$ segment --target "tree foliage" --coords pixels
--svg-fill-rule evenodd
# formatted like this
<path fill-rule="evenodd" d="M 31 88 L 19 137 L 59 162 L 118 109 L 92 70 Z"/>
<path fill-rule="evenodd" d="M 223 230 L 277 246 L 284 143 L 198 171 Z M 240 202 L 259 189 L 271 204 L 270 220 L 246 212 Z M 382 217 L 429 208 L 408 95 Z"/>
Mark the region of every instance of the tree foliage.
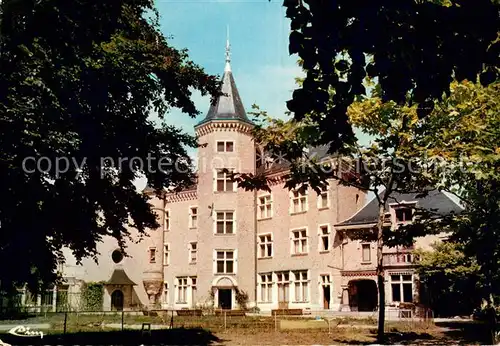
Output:
<path fill-rule="evenodd" d="M 354 134 L 345 112 L 358 95 L 366 95 L 365 78 L 378 80 L 382 101 L 392 101 L 404 105 L 410 93 L 413 102 L 418 104 L 418 115 L 422 117 L 430 113 L 435 100 L 441 99 L 444 92 L 448 93 L 451 80 L 476 80 L 477 75 L 481 72 L 481 82 L 486 85 L 494 81 L 498 77 L 499 47 L 498 37 L 499 21 L 499 2 L 490 0 L 434 0 L 367 1 L 355 0 L 327 1 L 295 0 L 285 0 L 286 15 L 291 21 L 291 33 L 289 39 L 289 53 L 299 55 L 307 77 L 301 87 L 294 91 L 293 97 L 288 103 L 288 108 L 299 122 L 306 115 L 311 115 L 318 124 L 320 140 L 331 145 L 331 150 L 336 151 L 354 141 Z M 334 99 L 329 103 L 331 90 Z"/>
<path fill-rule="evenodd" d="M 180 172 L 189 170 L 158 169 L 159 158 L 187 167 L 191 165 L 184 146 L 196 146 L 196 140 L 173 126 L 157 125 L 149 117 L 154 112 L 161 119 L 174 106 L 193 117 L 198 113 L 190 98 L 193 89 L 216 95 L 218 88 L 217 81 L 188 59 L 187 51 L 174 49 L 159 30 L 158 17 L 152 0 L 99 2 L 46 0 L 29 1 L 3 0 L 0 5 L 0 145 L 0 173 L 2 201 L 0 205 L 0 263 L 15 261 L 15 266 L 1 265 L 0 279 L 5 288 L 12 283 L 30 283 L 32 289 L 40 283 L 53 281 L 57 260 L 62 259 L 61 247 L 69 247 L 78 259 L 97 255 L 96 244 L 105 236 L 114 236 L 122 247 L 129 233 L 127 226 L 135 227 L 142 234 L 146 228 L 155 228 L 159 225 L 146 197 L 137 191 L 133 183 L 140 173 L 145 174 L 149 185 L 158 192 L 167 187 L 181 188 L 192 183 L 193 174 Z M 57 158 L 67 158 L 70 165 L 56 167 Z M 36 159 L 45 158 L 40 169 L 29 157 Z M 67 170 L 62 174 L 56 170 Z"/>
<path fill-rule="evenodd" d="M 479 284 L 480 268 L 476 261 L 475 257 L 467 255 L 464 251 L 464 245 L 452 242 L 440 242 L 433 244 L 431 251 L 416 250 L 416 254 L 419 259 L 417 271 L 421 282 L 423 282 L 426 289 L 426 294 L 422 297 L 427 304 L 432 308 L 436 316 L 446 316 L 469 315 L 480 305 L 481 301 L 479 290 Z"/>

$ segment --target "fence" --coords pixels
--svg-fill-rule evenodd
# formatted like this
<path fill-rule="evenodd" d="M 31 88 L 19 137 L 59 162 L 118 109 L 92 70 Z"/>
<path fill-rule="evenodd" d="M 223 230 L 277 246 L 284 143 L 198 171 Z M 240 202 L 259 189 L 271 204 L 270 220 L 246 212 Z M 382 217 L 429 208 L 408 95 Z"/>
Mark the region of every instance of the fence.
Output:
<path fill-rule="evenodd" d="M 377 312 L 363 313 L 336 312 L 327 310 L 315 311 L 308 311 L 306 315 L 301 314 L 291 315 L 292 311 L 278 310 L 267 313 L 251 313 L 235 310 L 214 310 L 210 311 L 194 310 L 146 310 L 144 311 L 124 311 L 118 312 L 102 311 L 98 312 L 90 311 L 73 312 L 75 311 L 33 313 L 22 317 L 22 319 L 12 319 L 0 321 L 0 324 L 17 325 L 28 325 L 33 324 L 46 328 L 47 332 L 59 334 L 91 331 L 118 330 L 137 330 L 145 333 L 151 330 L 179 328 L 200 328 L 217 333 L 229 331 L 272 332 L 294 330 L 313 330 L 317 332 L 331 333 L 335 328 L 351 328 L 377 329 Z M 418 317 L 410 312 L 406 313 L 386 311 L 387 331 L 396 327 L 411 330 L 419 326 L 432 324 L 431 316 L 423 317 Z"/>

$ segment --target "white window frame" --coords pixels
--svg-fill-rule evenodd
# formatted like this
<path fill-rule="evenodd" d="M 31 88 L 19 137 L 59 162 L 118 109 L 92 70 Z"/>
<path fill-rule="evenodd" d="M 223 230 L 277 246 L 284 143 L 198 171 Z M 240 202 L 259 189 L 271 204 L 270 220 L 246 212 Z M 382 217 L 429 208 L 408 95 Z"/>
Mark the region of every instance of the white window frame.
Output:
<path fill-rule="evenodd" d="M 322 224 L 318 225 L 318 251 L 321 253 L 329 253 L 332 247 L 331 230 L 330 224 Z M 328 249 L 324 249 L 324 245 L 323 240 L 326 236 L 328 239 Z M 325 235 L 323 232 L 324 227 L 325 228 L 327 229 L 327 233 Z"/>
<path fill-rule="evenodd" d="M 414 275 L 410 273 L 388 273 L 389 275 L 390 286 L 391 292 L 391 301 L 394 302 L 404 302 L 404 290 L 403 288 L 404 284 L 411 284 L 412 301 L 410 302 L 414 302 L 414 288 L 415 290 L 414 281 Z M 394 298 L 393 289 L 393 285 L 398 285 L 399 287 L 400 296 L 401 300 L 399 301 L 395 301 Z M 392 276 L 399 276 L 399 280 L 395 281 L 393 281 Z M 405 280 L 404 281 L 403 276 L 409 276 L 412 278 L 409 280 Z"/>
<path fill-rule="evenodd" d="M 300 193 L 300 189 L 296 189 L 291 191 L 290 192 L 290 199 L 289 214 L 292 215 L 297 214 L 304 213 L 308 211 L 308 196 L 309 194 L 307 189 L 303 194 Z M 295 211 L 294 208 L 294 201 L 297 200 L 302 207 L 300 211 Z M 298 196 L 294 196 L 297 192 Z"/>
<path fill-rule="evenodd" d="M 258 219 L 258 220 L 262 220 L 269 219 L 273 217 L 273 205 L 272 194 L 268 193 L 269 194 L 264 194 L 257 197 Z M 264 203 L 260 203 L 262 199 L 264 199 Z M 269 200 L 266 199 L 269 198 Z M 264 216 L 261 215 L 264 214 Z"/>
<path fill-rule="evenodd" d="M 169 304 L 169 286 L 167 281 L 164 281 L 163 286 L 163 303 L 165 304 Z"/>
<path fill-rule="evenodd" d="M 198 226 L 198 206 L 189 206 L 189 213 L 188 228 L 191 229 L 196 229 Z M 195 217 L 196 222 L 193 222 L 193 217 Z M 196 213 L 194 214 L 193 215 L 193 210 L 196 210 Z"/>
<path fill-rule="evenodd" d="M 272 231 L 267 233 L 264 233 L 258 234 L 258 246 L 259 244 L 258 253 L 258 258 L 261 259 L 272 258 L 274 255 L 274 239 Z M 270 245 L 271 250 L 271 254 L 269 257 L 267 254 L 267 250 L 269 245 Z M 266 255 L 262 257 L 261 252 L 261 251 L 263 247 Z M 261 237 L 265 237 L 265 238 L 264 242 L 262 242 Z M 270 236 L 270 240 L 266 239 Z"/>
<path fill-rule="evenodd" d="M 408 202 L 404 201 L 400 203 L 393 203 L 389 204 L 392 210 L 393 215 L 394 225 L 408 224 L 414 222 L 415 220 L 415 210 L 417 206 L 417 202 Z M 398 221 L 396 213 L 398 209 L 410 209 L 412 213 L 412 220 Z"/>
<path fill-rule="evenodd" d="M 171 210 L 169 209 L 165 209 L 164 212 L 164 231 L 170 231 L 171 227 Z"/>
<path fill-rule="evenodd" d="M 277 299 L 278 303 L 283 302 L 288 302 L 288 304 L 291 300 L 290 293 L 291 286 L 292 288 L 291 273 L 288 271 L 277 271 L 279 272 L 275 272 L 276 277 L 276 281 L 278 292 Z M 288 297 L 284 297 L 284 298 L 288 298 L 284 300 L 280 300 L 280 291 L 283 291 L 283 295 L 285 296 L 286 291 L 288 293 Z M 288 276 L 288 279 L 285 278 L 285 276 Z M 280 281 L 280 277 L 281 275 L 281 279 Z"/>
<path fill-rule="evenodd" d="M 228 177 L 228 173 L 224 173 L 224 178 L 219 178 L 218 175 L 219 171 L 226 169 L 231 172 L 233 172 L 236 170 L 233 168 L 228 168 L 218 168 L 213 170 L 214 174 L 214 191 L 215 193 L 236 192 L 237 190 L 237 184 L 235 181 L 231 181 Z M 220 191 L 218 189 L 218 181 L 221 180 L 225 181 L 224 185 L 224 190 Z M 230 186 L 231 183 L 232 185 L 232 189 L 227 187 Z"/>
<path fill-rule="evenodd" d="M 361 262 L 364 263 L 372 263 L 372 243 L 362 242 L 360 248 L 361 246 Z M 369 251 L 369 259 L 367 260 L 365 260 L 364 255 L 364 248 L 365 248 L 368 247 Z"/>
<path fill-rule="evenodd" d="M 157 263 L 157 258 L 158 252 L 156 247 L 151 246 L 151 247 L 148 248 L 148 263 L 152 264 Z M 154 251 L 154 256 L 152 256 L 152 254 Z"/>
<path fill-rule="evenodd" d="M 234 210 L 216 210 L 218 211 L 214 211 L 213 215 L 214 221 L 214 235 L 221 236 L 232 236 L 236 234 L 236 211 Z M 224 222 L 224 232 L 222 233 L 218 233 L 217 230 L 217 224 L 219 221 Z M 232 233 L 227 233 L 226 230 L 227 222 L 230 222 L 228 221 L 232 221 L 232 229 Z M 218 213 L 224 213 L 224 219 L 222 220 L 218 220 Z M 227 213 L 231 213 L 234 215 L 233 216 L 232 220 L 230 219 L 226 219 L 227 215 Z"/>
<path fill-rule="evenodd" d="M 198 253 L 198 242 L 196 241 L 192 241 L 190 242 L 189 243 L 188 260 L 189 264 L 195 264 L 197 263 Z M 191 260 L 193 259 L 193 252 L 195 255 L 195 261 Z M 196 249 L 193 249 L 193 244 L 196 244 Z"/>
<path fill-rule="evenodd" d="M 259 273 L 259 302 L 264 303 L 272 303 L 273 301 L 273 288 L 274 284 L 273 279 L 273 274 L 271 273 Z M 263 293 L 263 292 L 265 292 L 265 297 Z"/>
<path fill-rule="evenodd" d="M 234 149 L 236 148 L 235 141 L 233 140 L 216 140 L 215 143 L 215 152 L 220 153 L 233 153 L 237 150 Z M 224 143 L 224 149 L 223 151 L 219 151 L 218 147 L 219 143 Z M 233 149 L 232 151 L 228 151 L 227 149 L 227 145 L 228 143 L 232 143 Z"/>
<path fill-rule="evenodd" d="M 330 188 L 328 184 L 323 191 L 323 188 L 319 195 L 317 195 L 317 206 L 318 210 L 323 210 L 328 209 L 331 207 Z M 324 195 L 326 195 L 326 199 L 327 205 L 325 206 L 324 207 L 322 203 Z"/>
<path fill-rule="evenodd" d="M 197 276 L 191 276 L 190 279 L 190 283 L 191 299 L 191 303 L 192 307 L 194 307 L 196 303 L 196 299 L 199 297 L 195 297 L 194 291 L 195 293 L 195 290 L 198 294 L 198 287 L 197 282 L 198 284 Z"/>
<path fill-rule="evenodd" d="M 213 250 L 213 271 L 214 275 L 236 275 L 238 266 L 237 265 L 237 257 L 238 253 L 237 249 L 217 249 Z M 219 273 L 217 269 L 217 263 L 219 260 L 217 257 L 217 252 L 223 252 L 225 253 L 223 261 L 225 262 L 228 260 L 227 257 L 227 252 L 232 252 L 233 254 L 233 259 L 232 257 L 233 265 L 233 272 L 231 273 L 227 273 L 226 270 L 227 266 L 228 265 L 224 264 L 224 273 Z"/>
<path fill-rule="evenodd" d="M 308 303 L 310 300 L 310 292 L 311 288 L 310 279 L 310 275 L 309 270 L 298 270 L 292 272 L 293 276 L 294 301 L 296 303 Z M 299 287 L 300 297 L 297 297 L 297 286 Z M 304 286 L 306 290 L 306 294 L 304 296 Z M 305 274 L 306 278 L 303 278 L 303 274 Z M 298 273 L 298 279 L 296 278 Z"/>
<path fill-rule="evenodd" d="M 179 304 L 187 304 L 188 296 L 187 291 L 188 293 L 188 277 L 176 277 L 177 284 L 176 287 L 176 303 Z M 181 289 L 183 289 L 183 294 L 184 298 L 183 296 L 181 300 Z"/>
<path fill-rule="evenodd" d="M 298 227 L 300 228 L 295 228 L 290 230 L 290 252 L 292 256 L 308 255 L 309 251 L 309 245 L 310 241 L 309 236 L 309 232 L 308 227 Z M 295 242 L 298 241 L 299 243 L 299 247 L 300 247 L 302 251 L 296 253 L 295 250 Z M 302 242 L 305 238 L 306 243 L 305 248 L 305 252 Z M 295 232 L 299 232 L 299 237 L 295 239 Z M 304 238 L 302 235 L 302 231 L 306 231 L 306 235 Z"/>
<path fill-rule="evenodd" d="M 163 248 L 163 264 L 164 266 L 168 266 L 170 263 L 170 243 L 164 243 Z"/>

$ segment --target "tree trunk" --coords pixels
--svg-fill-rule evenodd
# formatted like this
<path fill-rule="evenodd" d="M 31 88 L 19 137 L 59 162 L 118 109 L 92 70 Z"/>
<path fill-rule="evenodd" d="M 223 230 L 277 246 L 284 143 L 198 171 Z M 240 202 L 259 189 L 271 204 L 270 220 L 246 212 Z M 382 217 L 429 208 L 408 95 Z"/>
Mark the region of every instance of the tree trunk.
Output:
<path fill-rule="evenodd" d="M 379 302 L 378 307 L 379 311 L 378 318 L 378 322 L 377 343 L 383 344 L 385 340 L 384 330 L 385 316 L 385 292 L 383 262 L 383 228 L 385 213 L 385 202 L 379 206 L 379 217 L 377 225 L 377 264 L 376 271 L 378 288 L 379 298 Z"/>

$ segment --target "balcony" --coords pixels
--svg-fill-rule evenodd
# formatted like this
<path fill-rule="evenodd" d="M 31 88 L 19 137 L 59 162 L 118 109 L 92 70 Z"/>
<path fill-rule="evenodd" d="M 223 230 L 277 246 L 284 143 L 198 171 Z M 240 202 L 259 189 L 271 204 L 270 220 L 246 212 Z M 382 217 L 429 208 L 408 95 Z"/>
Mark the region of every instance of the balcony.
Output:
<path fill-rule="evenodd" d="M 415 263 L 415 257 L 411 252 L 405 251 L 407 252 L 388 253 L 384 253 L 383 256 L 383 265 L 386 266 L 403 266 L 414 265 Z"/>

